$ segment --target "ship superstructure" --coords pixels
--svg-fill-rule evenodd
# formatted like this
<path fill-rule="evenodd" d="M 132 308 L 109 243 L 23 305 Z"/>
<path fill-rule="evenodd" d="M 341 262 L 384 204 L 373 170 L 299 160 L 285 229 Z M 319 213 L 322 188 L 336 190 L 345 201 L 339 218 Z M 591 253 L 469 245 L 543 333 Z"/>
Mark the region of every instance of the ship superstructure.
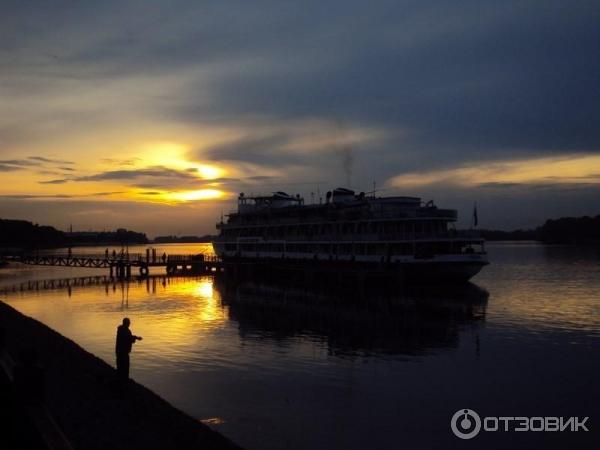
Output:
<path fill-rule="evenodd" d="M 488 263 L 483 240 L 470 231 L 457 232 L 454 227 L 457 217 L 457 210 L 438 208 L 432 201 L 425 203 L 419 198 L 402 196 L 379 197 L 342 188 L 338 188 L 327 193 L 325 201 L 318 204 L 305 204 L 302 197 L 279 192 L 264 196 L 247 196 L 241 193 L 238 198 L 238 210 L 228 215 L 228 220 L 216 224 L 220 234 L 213 244 L 216 253 L 225 259 L 279 259 L 289 261 L 313 261 L 384 266 L 401 270 L 406 277 L 423 278 L 442 278 L 450 280 L 467 280 L 480 271 Z"/>

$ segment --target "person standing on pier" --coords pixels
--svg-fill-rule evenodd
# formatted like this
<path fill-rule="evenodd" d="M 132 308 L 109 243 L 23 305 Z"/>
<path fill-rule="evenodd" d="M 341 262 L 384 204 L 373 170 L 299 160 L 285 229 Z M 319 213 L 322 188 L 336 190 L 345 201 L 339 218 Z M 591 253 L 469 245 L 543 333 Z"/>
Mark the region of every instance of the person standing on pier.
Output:
<path fill-rule="evenodd" d="M 132 345 L 138 340 L 142 340 L 144 338 L 133 335 L 129 328 L 131 323 L 129 318 L 124 318 L 121 325 L 117 327 L 116 346 L 116 352 L 117 374 L 118 378 L 121 383 L 127 382 L 129 378 L 130 359 L 129 355 L 132 349 Z"/>

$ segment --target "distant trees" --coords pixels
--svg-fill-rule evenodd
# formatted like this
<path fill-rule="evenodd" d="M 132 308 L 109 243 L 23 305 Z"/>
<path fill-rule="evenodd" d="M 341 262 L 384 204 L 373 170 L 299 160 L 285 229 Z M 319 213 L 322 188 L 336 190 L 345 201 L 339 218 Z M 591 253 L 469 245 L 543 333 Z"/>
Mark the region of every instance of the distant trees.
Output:
<path fill-rule="evenodd" d="M 490 241 L 525 240 L 540 240 L 536 230 L 524 230 L 520 229 L 511 231 L 495 230 L 489 230 L 483 229 L 479 231 L 483 238 Z"/>
<path fill-rule="evenodd" d="M 568 217 L 554 220 L 550 219 L 546 221 L 543 225 L 536 230 L 539 236 L 540 240 L 550 243 L 575 243 L 600 242 L 600 215 L 593 217 L 586 216 L 577 218 Z"/>
<path fill-rule="evenodd" d="M 81 232 L 67 233 L 57 230 L 50 226 L 43 226 L 22 220 L 16 220 L 0 219 L 0 247 L 7 248 L 21 247 L 26 248 L 40 248 L 81 245 L 94 245 L 115 244 L 119 245 L 140 244 L 149 243 L 145 234 L 123 229 L 119 229 L 114 232 Z"/>
<path fill-rule="evenodd" d="M 534 229 L 526 230 L 503 231 L 499 230 L 480 230 L 481 235 L 487 240 L 537 240 L 549 243 L 585 243 L 596 242 L 600 243 L 600 215 L 593 217 L 586 216 L 576 218 L 572 217 L 568 217 L 556 219 L 549 219 L 541 226 Z"/>
<path fill-rule="evenodd" d="M 149 242 L 145 234 L 121 228 L 113 232 L 79 232 L 67 233 L 67 236 L 72 245 L 113 244 L 121 245 L 140 244 L 144 244 Z"/>
<path fill-rule="evenodd" d="M 23 220 L 8 220 L 0 219 L 0 246 L 5 247 L 19 247 L 23 246 L 30 247 L 42 247 L 66 245 L 67 239 L 64 233 L 49 226 L 42 226 Z"/>

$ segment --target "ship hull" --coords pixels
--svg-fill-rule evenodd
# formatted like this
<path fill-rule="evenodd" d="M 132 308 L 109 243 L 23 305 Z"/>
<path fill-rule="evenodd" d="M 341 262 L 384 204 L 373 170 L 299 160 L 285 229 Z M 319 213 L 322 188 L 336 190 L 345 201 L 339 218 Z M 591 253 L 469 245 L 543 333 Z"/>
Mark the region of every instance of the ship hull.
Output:
<path fill-rule="evenodd" d="M 463 262 L 441 262 L 406 264 L 402 265 L 400 269 L 403 273 L 404 279 L 408 282 L 426 283 L 431 282 L 460 283 L 464 283 L 468 281 L 480 272 L 484 266 L 490 263 L 486 262 L 472 262 L 467 261 Z"/>
<path fill-rule="evenodd" d="M 404 255 L 391 255 L 387 258 L 377 255 L 349 255 L 337 256 L 313 254 L 309 255 L 287 254 L 268 252 L 228 252 L 224 250 L 224 246 L 214 242 L 213 246 L 217 255 L 225 261 L 233 264 L 237 263 L 255 265 L 267 270 L 286 269 L 321 271 L 365 271 L 371 274 L 375 273 L 395 277 L 401 282 L 410 283 L 426 284 L 435 282 L 450 283 L 465 283 L 480 272 L 482 268 L 489 264 L 484 254 L 472 254 L 440 255 L 425 259 Z"/>

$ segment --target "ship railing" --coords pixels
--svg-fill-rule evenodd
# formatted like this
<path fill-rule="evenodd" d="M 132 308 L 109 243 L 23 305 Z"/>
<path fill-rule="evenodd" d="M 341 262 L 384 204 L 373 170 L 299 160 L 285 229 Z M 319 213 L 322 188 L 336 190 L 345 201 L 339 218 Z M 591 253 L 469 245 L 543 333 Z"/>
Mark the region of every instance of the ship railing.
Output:
<path fill-rule="evenodd" d="M 350 233 L 328 234 L 302 234 L 279 236 L 263 236 L 262 239 L 266 240 L 305 241 L 311 241 L 315 240 L 324 241 L 368 241 L 411 240 L 468 240 L 477 241 L 481 239 L 480 235 L 470 230 L 461 230 L 459 231 L 435 232 L 377 233 Z"/>
<path fill-rule="evenodd" d="M 278 215 L 266 219 L 265 215 L 257 216 L 241 214 L 238 217 L 235 225 L 242 226 L 275 226 L 280 225 L 314 223 L 326 222 L 330 223 L 334 222 L 355 221 L 367 222 L 385 219 L 393 220 L 416 219 L 422 220 L 427 218 L 440 219 L 447 219 L 452 221 L 457 219 L 457 211 L 452 209 L 434 209 L 426 208 L 422 209 L 404 208 L 391 208 L 389 209 L 379 209 L 363 211 L 352 211 L 336 210 L 328 211 L 325 215 L 321 214 L 308 214 L 300 216 L 293 216 L 287 217 Z M 230 215 L 235 214 L 233 211 Z"/>
<path fill-rule="evenodd" d="M 141 253 L 124 253 L 116 252 L 113 256 L 112 252 L 107 253 L 82 253 L 63 251 L 58 252 L 48 251 L 20 251 L 17 255 L 22 256 L 45 257 L 49 257 L 71 259 L 102 260 L 131 262 L 144 261 L 146 260 L 146 255 Z"/>

